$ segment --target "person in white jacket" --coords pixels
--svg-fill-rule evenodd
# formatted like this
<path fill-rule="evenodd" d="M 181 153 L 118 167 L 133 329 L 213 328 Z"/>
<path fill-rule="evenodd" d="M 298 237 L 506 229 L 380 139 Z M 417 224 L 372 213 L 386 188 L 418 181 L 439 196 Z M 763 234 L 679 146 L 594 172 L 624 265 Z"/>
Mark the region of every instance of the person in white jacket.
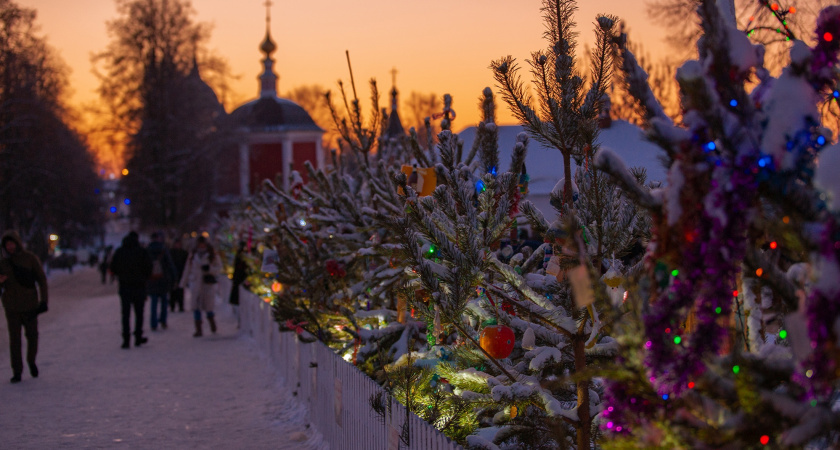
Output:
<path fill-rule="evenodd" d="M 201 236 L 197 240 L 195 247 L 189 256 L 180 283 L 181 288 L 188 288 L 190 292 L 191 304 L 195 321 L 195 330 L 194 337 L 202 337 L 202 311 L 204 311 L 212 333 L 215 333 L 217 329 L 215 320 L 214 309 L 218 287 L 218 282 L 222 269 L 221 259 L 216 253 L 205 237 Z"/>

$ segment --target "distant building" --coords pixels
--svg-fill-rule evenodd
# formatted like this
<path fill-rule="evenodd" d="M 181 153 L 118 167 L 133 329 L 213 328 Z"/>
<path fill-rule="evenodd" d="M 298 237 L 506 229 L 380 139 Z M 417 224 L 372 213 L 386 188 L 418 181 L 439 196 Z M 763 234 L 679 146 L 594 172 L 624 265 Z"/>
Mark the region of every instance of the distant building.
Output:
<path fill-rule="evenodd" d="M 601 146 L 612 150 L 626 162 L 628 168 L 637 167 L 645 167 L 648 181 L 666 182 L 666 170 L 659 159 L 664 153 L 658 146 L 646 140 L 642 129 L 623 120 L 614 120 L 609 128 L 602 128 L 597 141 Z M 558 149 L 547 147 L 533 139 L 529 139 L 525 162 L 526 168 L 530 178 L 529 185 L 529 193 L 526 199 L 531 201 L 547 218 L 553 219 L 556 213 L 549 201 L 551 193 L 564 176 L 562 155 Z M 525 132 L 522 126 L 498 126 L 498 135 L 500 172 L 508 170 L 518 134 Z M 459 133 L 459 138 L 463 140 L 465 149 L 470 149 L 475 138 L 477 127 L 473 126 L 465 129 Z M 577 167 L 572 159 L 572 173 L 573 177 Z"/>
<path fill-rule="evenodd" d="M 227 124 L 235 132 L 238 148 L 230 149 L 221 156 L 217 165 L 218 169 L 217 198 L 223 201 L 234 201 L 248 196 L 259 190 L 259 185 L 266 179 L 278 182 L 278 187 L 288 190 L 291 172 L 296 169 L 305 181 L 308 175 L 303 164 L 308 160 L 316 168 L 324 168 L 324 153 L 321 142 L 324 132 L 301 106 L 290 100 L 278 97 L 277 90 L 278 77 L 274 71 L 275 60 L 271 56 L 278 49 L 270 35 L 270 17 L 266 16 L 266 36 L 259 47 L 263 55 L 263 72 L 259 77 L 259 97 L 237 107 L 227 118 Z"/>

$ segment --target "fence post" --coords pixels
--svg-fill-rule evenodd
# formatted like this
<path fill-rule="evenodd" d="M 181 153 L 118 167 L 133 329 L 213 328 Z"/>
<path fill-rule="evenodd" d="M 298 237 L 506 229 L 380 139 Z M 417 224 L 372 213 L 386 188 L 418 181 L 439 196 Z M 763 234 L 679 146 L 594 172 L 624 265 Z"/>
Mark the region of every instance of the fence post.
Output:
<path fill-rule="evenodd" d="M 455 450 L 464 448 L 450 440 L 439 431 L 412 413 L 406 414 L 406 408 L 354 365 L 345 361 L 331 349 L 319 342 L 304 345 L 294 332 L 281 332 L 272 315 L 271 307 L 260 298 L 246 290 L 241 290 L 240 295 L 241 330 L 249 334 L 255 341 L 256 346 L 272 367 L 284 380 L 287 388 L 298 392 L 297 399 L 306 407 L 310 425 L 319 432 L 332 449 L 365 450 L 373 449 L 400 450 L 412 449 L 433 450 Z M 384 420 L 380 421 L 374 417 L 369 402 L 370 396 L 382 392 L 386 407 Z M 403 422 L 410 426 L 410 446 L 405 446 L 400 440 Z M 314 363 L 317 367 L 310 367 L 310 363 Z"/>

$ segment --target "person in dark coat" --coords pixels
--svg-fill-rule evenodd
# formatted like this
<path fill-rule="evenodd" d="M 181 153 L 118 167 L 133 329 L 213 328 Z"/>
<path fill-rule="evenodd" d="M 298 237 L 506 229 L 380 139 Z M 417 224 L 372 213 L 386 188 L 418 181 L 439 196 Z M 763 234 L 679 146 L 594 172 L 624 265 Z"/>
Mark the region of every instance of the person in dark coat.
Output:
<path fill-rule="evenodd" d="M 33 253 L 25 250 L 21 239 L 15 231 L 7 231 L 0 239 L 0 247 L 4 256 L 0 263 L 0 283 L 2 287 L 2 302 L 8 326 L 11 363 L 13 372 L 12 383 L 20 383 L 23 370 L 21 330 L 23 330 L 27 341 L 27 350 L 26 359 L 32 377 L 38 377 L 39 373 L 36 363 L 39 336 L 37 324 L 38 313 L 47 311 L 48 299 L 47 280 L 40 259 Z"/>
<path fill-rule="evenodd" d="M 103 249 L 101 260 L 99 265 L 99 269 L 101 276 L 101 280 L 102 284 L 106 284 L 110 261 L 112 255 L 113 247 L 109 245 Z"/>
<path fill-rule="evenodd" d="M 234 314 L 237 319 L 237 327 L 239 327 L 240 316 L 239 313 L 239 287 L 247 279 L 248 273 L 248 266 L 244 259 L 245 243 L 240 241 L 233 262 L 233 269 L 231 291 L 229 295 L 229 302 L 233 307 Z"/>
<path fill-rule="evenodd" d="M 129 348 L 130 335 L 130 312 L 133 308 L 135 315 L 135 346 L 139 346 L 147 342 L 147 338 L 143 337 L 143 313 L 147 290 L 147 283 L 152 271 L 152 260 L 145 248 L 140 246 L 138 233 L 132 231 L 122 240 L 122 246 L 115 251 L 110 264 L 110 270 L 118 278 L 119 292 L 121 303 L 123 348 Z"/>
<path fill-rule="evenodd" d="M 174 241 L 170 250 L 170 254 L 176 269 L 177 276 L 170 297 L 170 301 L 171 311 L 174 312 L 177 305 L 179 312 L 184 312 L 184 290 L 179 284 L 184 272 L 189 253 L 183 247 L 182 240 L 179 238 Z"/>
<path fill-rule="evenodd" d="M 165 246 L 163 233 L 156 232 L 152 234 L 152 242 L 146 247 L 152 262 L 152 271 L 147 286 L 147 291 L 150 298 L 150 327 L 152 331 L 156 331 L 159 321 L 162 329 L 167 329 L 168 295 L 177 279 L 177 270 L 170 254 L 169 249 Z"/>

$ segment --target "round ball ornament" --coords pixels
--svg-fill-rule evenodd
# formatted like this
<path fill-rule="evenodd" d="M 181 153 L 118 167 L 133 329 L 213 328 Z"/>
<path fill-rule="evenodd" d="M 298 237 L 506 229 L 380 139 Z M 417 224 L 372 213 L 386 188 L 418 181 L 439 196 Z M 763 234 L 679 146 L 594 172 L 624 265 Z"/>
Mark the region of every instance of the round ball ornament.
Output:
<path fill-rule="evenodd" d="M 506 358 L 511 354 L 514 347 L 515 337 L 513 330 L 506 326 L 502 325 L 486 326 L 482 331 L 480 337 L 480 345 L 488 354 L 497 359 L 502 359 Z"/>

